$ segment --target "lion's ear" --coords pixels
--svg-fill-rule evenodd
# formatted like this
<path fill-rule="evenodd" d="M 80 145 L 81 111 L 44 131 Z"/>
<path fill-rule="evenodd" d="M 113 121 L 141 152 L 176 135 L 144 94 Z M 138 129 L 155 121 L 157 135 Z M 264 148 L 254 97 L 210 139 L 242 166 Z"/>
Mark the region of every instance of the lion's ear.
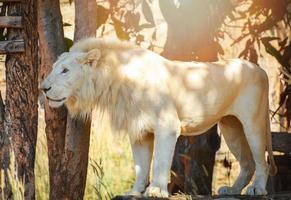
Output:
<path fill-rule="evenodd" d="M 90 50 L 85 57 L 85 59 L 84 57 L 81 61 L 81 63 L 86 64 L 93 67 L 97 67 L 98 65 L 98 60 L 100 59 L 101 55 L 101 51 L 98 49 L 92 49 L 94 50 Z"/>

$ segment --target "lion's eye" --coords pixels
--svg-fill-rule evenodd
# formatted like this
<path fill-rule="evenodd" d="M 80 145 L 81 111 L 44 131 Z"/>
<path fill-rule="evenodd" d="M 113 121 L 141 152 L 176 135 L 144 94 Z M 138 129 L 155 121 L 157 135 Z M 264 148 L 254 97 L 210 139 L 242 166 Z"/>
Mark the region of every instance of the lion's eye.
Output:
<path fill-rule="evenodd" d="M 66 68 L 64 68 L 61 73 L 63 74 L 68 72 L 70 70 Z"/>

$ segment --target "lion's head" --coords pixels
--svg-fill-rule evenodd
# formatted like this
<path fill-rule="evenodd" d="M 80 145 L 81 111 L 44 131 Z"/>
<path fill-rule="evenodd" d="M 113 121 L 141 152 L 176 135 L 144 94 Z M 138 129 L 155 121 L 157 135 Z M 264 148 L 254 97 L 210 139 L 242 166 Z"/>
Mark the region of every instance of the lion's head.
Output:
<path fill-rule="evenodd" d="M 78 90 L 80 90 L 85 78 L 88 78 L 86 74 L 88 73 L 87 69 L 93 65 L 97 65 L 97 61 L 101 54 L 99 49 L 94 49 L 88 52 L 84 52 L 74 51 L 63 53 L 54 64 L 51 72 L 50 73 L 41 84 L 40 87 L 45 94 L 46 97 L 50 106 L 56 108 L 62 106 L 65 102 L 73 97 Z"/>

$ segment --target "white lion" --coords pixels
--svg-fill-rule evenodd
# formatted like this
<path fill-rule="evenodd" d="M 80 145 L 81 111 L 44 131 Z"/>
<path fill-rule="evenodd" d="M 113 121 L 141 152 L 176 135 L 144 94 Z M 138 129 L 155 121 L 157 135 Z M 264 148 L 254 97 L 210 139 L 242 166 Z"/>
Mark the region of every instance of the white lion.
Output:
<path fill-rule="evenodd" d="M 263 195 L 267 193 L 265 188 L 268 174 L 276 174 L 276 168 L 273 157 L 270 130 L 268 98 L 268 79 L 266 73 L 259 67 L 247 61 L 236 59 L 211 63 L 170 61 L 150 51 L 125 43 L 99 39 L 89 38 L 74 45 L 68 53 L 62 54 L 53 67 L 52 71 L 42 83 L 41 88 L 46 95 L 50 106 L 57 107 L 65 104 L 72 116 L 83 117 L 90 114 L 95 107 L 109 113 L 113 130 L 124 130 L 128 132 L 131 143 L 135 165 L 136 179 L 133 187 L 129 194 L 140 194 L 144 192 L 145 196 L 167 197 L 168 193 L 167 187 L 175 144 L 179 135 L 199 135 L 217 123 L 231 151 L 240 163 L 241 171 L 237 179 L 232 187 L 225 186 L 219 189 L 219 194 L 240 194 L 242 190 L 250 181 L 255 171 L 255 178 L 252 184 L 247 188 L 247 195 Z M 150 185 L 146 188 L 149 182 L 149 175 L 153 153 L 153 176 Z M 269 153 L 270 167 L 265 160 L 265 149 Z"/>

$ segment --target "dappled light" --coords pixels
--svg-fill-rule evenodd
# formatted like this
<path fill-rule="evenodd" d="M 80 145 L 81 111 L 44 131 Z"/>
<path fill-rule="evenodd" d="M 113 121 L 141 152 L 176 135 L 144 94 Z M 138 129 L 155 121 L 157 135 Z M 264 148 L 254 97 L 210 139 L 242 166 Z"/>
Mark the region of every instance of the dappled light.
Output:
<path fill-rule="evenodd" d="M 0 55 L 0 111 L 0 199 L 90 199 L 107 200 L 111 199 L 132 200 L 139 196 L 143 199 L 153 199 L 157 197 L 180 199 L 195 198 L 199 194 L 208 199 L 221 198 L 228 194 L 232 198 L 243 199 L 252 195 L 254 199 L 269 198 L 291 198 L 290 162 L 291 116 L 291 0 L 81 0 L 50 0 L 34 1 L 6 0 L 0 2 Z"/>

